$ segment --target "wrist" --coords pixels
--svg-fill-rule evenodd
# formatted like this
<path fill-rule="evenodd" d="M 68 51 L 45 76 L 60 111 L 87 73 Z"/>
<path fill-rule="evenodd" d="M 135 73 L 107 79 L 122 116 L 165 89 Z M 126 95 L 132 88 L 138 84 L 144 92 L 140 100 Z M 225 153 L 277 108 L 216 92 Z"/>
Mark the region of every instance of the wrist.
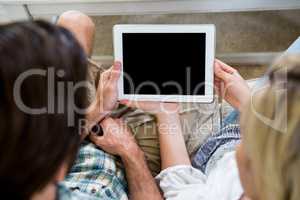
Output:
<path fill-rule="evenodd" d="M 157 118 L 164 118 L 168 116 L 175 116 L 179 114 L 179 108 L 180 110 L 179 104 L 175 103 L 164 103 L 160 104 L 159 112 L 156 112 L 155 114 Z"/>
<path fill-rule="evenodd" d="M 174 119 L 176 122 L 178 118 L 179 120 L 179 113 L 175 112 L 176 113 L 160 113 L 156 114 L 156 116 L 158 123 L 167 123 L 174 122 Z"/>
<path fill-rule="evenodd" d="M 238 101 L 240 102 L 238 107 L 237 109 L 241 112 L 248 103 L 251 97 L 251 94 L 250 89 L 246 91 L 245 92 L 242 96 L 242 98 Z"/>
<path fill-rule="evenodd" d="M 128 162 L 141 161 L 139 160 L 144 159 L 144 153 L 137 144 L 133 144 L 133 145 L 129 147 L 124 149 L 119 155 L 123 161 L 124 162 Z"/>

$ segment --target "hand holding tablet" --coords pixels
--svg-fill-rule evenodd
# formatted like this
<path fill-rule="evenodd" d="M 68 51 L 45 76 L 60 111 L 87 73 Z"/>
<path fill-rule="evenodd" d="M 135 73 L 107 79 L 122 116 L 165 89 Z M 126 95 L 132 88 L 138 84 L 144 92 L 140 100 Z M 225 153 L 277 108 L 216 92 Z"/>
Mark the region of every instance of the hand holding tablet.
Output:
<path fill-rule="evenodd" d="M 116 25 L 114 28 L 114 46 L 115 60 L 122 61 L 122 67 L 121 76 L 118 84 L 119 92 L 119 99 L 124 99 L 140 101 L 188 102 L 211 102 L 213 99 L 213 69 L 215 45 L 215 27 L 212 25 Z"/>

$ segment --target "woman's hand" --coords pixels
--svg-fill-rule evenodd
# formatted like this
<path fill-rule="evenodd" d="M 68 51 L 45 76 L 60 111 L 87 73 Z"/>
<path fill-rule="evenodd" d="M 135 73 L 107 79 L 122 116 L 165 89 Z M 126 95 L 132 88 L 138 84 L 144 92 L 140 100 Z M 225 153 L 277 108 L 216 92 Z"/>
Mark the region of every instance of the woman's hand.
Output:
<path fill-rule="evenodd" d="M 137 101 L 121 100 L 120 103 L 126 105 L 126 106 L 140 109 L 151 114 L 154 114 L 157 118 L 157 122 L 158 122 L 157 126 L 160 133 L 167 132 L 175 132 L 173 133 L 181 132 L 181 126 L 179 116 L 179 107 L 178 103 L 167 103 L 163 102 L 145 101 Z"/>
<path fill-rule="evenodd" d="M 133 156 L 141 152 L 141 151 L 136 142 L 130 130 L 127 126 L 121 119 L 117 119 L 107 118 L 101 122 L 101 126 L 103 130 L 103 136 L 98 136 L 92 133 L 89 137 L 92 142 L 96 145 L 101 148 L 105 151 L 111 154 L 121 156 L 122 158 L 128 156 Z"/>
<path fill-rule="evenodd" d="M 120 103 L 126 105 L 126 106 L 140 109 L 151 114 L 153 114 L 159 117 L 161 115 L 165 115 L 178 114 L 179 108 L 179 107 L 178 103 L 167 103 L 163 102 L 147 101 L 137 101 L 121 100 Z"/>
<path fill-rule="evenodd" d="M 215 75 L 214 80 L 214 85 L 216 86 L 218 95 L 221 96 L 229 103 L 235 108 L 241 111 L 241 109 L 246 102 L 247 102 L 250 97 L 250 90 L 246 82 L 241 76 L 236 69 L 235 69 L 224 63 L 219 60 L 216 59 L 214 65 L 214 71 Z"/>

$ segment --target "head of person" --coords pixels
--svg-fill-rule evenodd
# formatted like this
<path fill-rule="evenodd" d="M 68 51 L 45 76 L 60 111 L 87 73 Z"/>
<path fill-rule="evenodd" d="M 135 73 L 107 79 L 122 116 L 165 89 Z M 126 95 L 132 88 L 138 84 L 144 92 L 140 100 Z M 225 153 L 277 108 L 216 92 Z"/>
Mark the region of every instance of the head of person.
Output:
<path fill-rule="evenodd" d="M 277 200 L 293 200 L 300 199 L 300 59 L 299 55 L 282 57 L 271 69 L 268 76 L 270 80 L 268 84 L 252 93 L 252 97 L 244 111 L 241 117 L 241 125 L 242 141 L 237 150 L 237 158 L 241 181 L 245 190 L 245 194 L 253 200 L 264 200 L 268 199 Z"/>
<path fill-rule="evenodd" d="M 74 96 L 68 96 L 67 85 L 78 83 L 86 79 L 86 56 L 80 45 L 70 32 L 65 29 L 43 21 L 33 21 L 31 22 L 20 22 L 0 25 L 0 191 L 1 195 L 13 199 L 30 199 L 50 185 L 54 185 L 63 178 L 74 159 L 76 155 L 80 141 L 78 126 L 79 119 L 84 118 L 83 114 L 74 113 L 74 126 L 69 126 L 68 121 L 68 106 L 75 102 L 78 107 L 86 107 L 85 95 L 87 91 L 83 89 L 77 91 Z"/>

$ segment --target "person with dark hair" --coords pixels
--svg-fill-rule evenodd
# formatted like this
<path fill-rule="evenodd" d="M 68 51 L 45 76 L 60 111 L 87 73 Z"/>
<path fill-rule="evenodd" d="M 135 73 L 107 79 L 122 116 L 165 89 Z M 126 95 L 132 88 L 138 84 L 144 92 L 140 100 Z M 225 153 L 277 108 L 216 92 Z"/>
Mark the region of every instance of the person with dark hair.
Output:
<path fill-rule="evenodd" d="M 120 63 L 115 63 L 113 67 L 102 74 L 100 80 L 101 90 L 96 91 L 96 99 L 92 102 L 87 101 L 88 92 L 85 86 L 87 71 L 87 50 L 80 38 L 76 39 L 67 29 L 42 21 L 34 21 L 30 22 L 19 22 L 0 25 L 0 183 L 0 191 L 2 196 L 8 199 L 19 199 L 23 200 L 34 199 L 89 199 L 127 199 L 127 185 L 123 170 L 115 165 L 115 157 L 106 153 L 88 141 L 81 142 L 89 132 L 91 127 L 105 116 L 115 105 L 115 93 L 111 93 L 111 88 L 116 86 L 120 70 Z M 114 142 L 114 147 L 112 153 L 120 156 L 124 164 L 129 185 L 129 194 L 132 199 L 150 198 L 155 199 L 161 199 L 161 195 L 149 170 L 145 161 L 143 152 L 139 148 L 130 132 L 121 121 L 109 118 L 102 121 L 105 136 L 118 132 L 119 140 Z M 66 180 L 65 178 L 75 159 L 76 160 Z M 80 163 L 90 163 L 94 164 L 80 166 Z M 82 126 L 81 121 L 86 121 L 86 127 Z M 76 172 L 82 175 L 81 177 L 75 176 Z M 88 112 L 81 112 L 87 108 Z"/>
<path fill-rule="evenodd" d="M 61 103 L 65 106 L 62 114 L 56 112 L 50 113 L 48 94 L 47 78 L 46 74 L 52 67 L 55 73 L 62 69 L 65 75 L 61 77 L 54 76 L 53 83 L 58 81 L 65 82 L 69 81 L 76 83 L 85 80 L 86 66 L 86 58 L 78 43 L 69 31 L 42 21 L 34 22 L 20 22 L 0 26 L 0 124 L 0 187 L 1 195 L 11 199 L 27 199 L 41 192 L 50 194 L 54 187 L 54 183 L 63 180 L 64 175 L 75 158 L 80 141 L 78 130 L 78 125 L 67 127 L 67 105 L 71 102 L 71 98 L 65 98 Z M 75 99 L 77 106 L 85 107 L 85 91 L 81 90 L 77 94 Z M 55 101 L 53 105 L 56 111 L 58 95 L 56 91 L 53 95 Z M 74 114 L 76 124 L 84 115 Z M 15 88 L 18 81 L 22 84 L 19 91 Z M 29 72 L 25 80 L 19 79 L 21 74 L 25 75 Z M 33 109 L 27 111 L 21 110 L 24 106 Z M 39 116 L 30 113 L 41 110 Z M 16 92 L 21 93 L 16 96 Z M 64 97 L 67 97 L 65 92 Z"/>

